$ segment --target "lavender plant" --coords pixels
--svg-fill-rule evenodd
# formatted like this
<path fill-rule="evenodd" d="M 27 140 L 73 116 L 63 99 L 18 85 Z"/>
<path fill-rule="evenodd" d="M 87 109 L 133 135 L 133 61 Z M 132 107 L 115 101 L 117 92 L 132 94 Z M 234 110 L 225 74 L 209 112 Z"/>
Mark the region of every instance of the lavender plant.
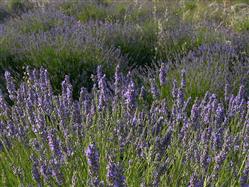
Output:
<path fill-rule="evenodd" d="M 107 78 L 114 73 L 115 68 L 115 64 L 122 64 L 122 68 L 126 63 L 126 61 L 119 49 L 105 46 L 98 38 L 94 37 L 88 29 L 89 26 L 82 24 L 72 17 L 66 16 L 59 12 L 54 12 L 51 10 L 47 12 L 38 11 L 25 14 L 23 16 L 20 20 L 13 21 L 6 25 L 5 25 L 3 33 L 4 38 L 1 42 L 4 48 L 2 52 L 2 67 L 0 70 L 7 69 L 13 69 L 19 72 L 24 64 L 34 67 L 45 67 L 49 72 L 53 72 L 53 86 L 57 91 L 60 87 L 60 83 L 63 79 L 64 74 L 66 73 L 70 75 L 73 81 L 72 83 L 77 92 L 83 84 L 86 88 L 91 88 L 90 77 L 96 67 L 101 64 L 106 72 Z M 77 95 L 75 91 L 73 95 Z M 33 28 L 33 23 L 36 28 Z M 47 15 L 49 19 L 46 18 Z"/>
<path fill-rule="evenodd" d="M 119 67 L 116 68 L 116 75 L 113 83 L 104 79 L 105 75 L 100 65 L 97 71 L 96 87 L 90 92 L 82 87 L 78 101 L 72 98 L 72 85 L 68 76 L 62 81 L 62 94 L 54 94 L 48 72 L 45 68 L 35 69 L 27 68 L 27 76 L 20 86 L 16 86 L 9 71 L 5 73 L 7 87 L 12 104 L 8 103 L 1 94 L 0 101 L 0 134 L 1 178 L 0 182 L 1 186 L 24 185 L 95 186 L 209 186 L 221 185 L 230 186 L 248 185 L 248 133 L 249 101 L 245 86 L 241 85 L 238 94 L 230 95 L 228 100 L 222 100 L 214 94 L 207 92 L 204 98 L 193 98 L 195 101 L 193 105 L 184 96 L 187 86 L 184 80 L 189 76 L 186 71 L 182 70 L 182 80 L 179 84 L 175 80 L 172 93 L 173 108 L 160 92 L 163 87 L 157 87 L 158 91 L 151 103 L 141 102 L 141 98 L 146 98 L 148 94 L 139 94 L 144 88 L 136 84 L 131 75 L 123 76 L 119 73 Z M 187 112 L 186 107 L 191 107 L 191 114 Z M 151 91 L 155 91 L 155 85 L 151 84 Z M 158 78 L 162 79 L 162 73 L 158 73 Z M 105 104 L 99 109 L 100 103 Z M 166 85 L 171 83 L 163 81 Z M 113 98 L 118 98 L 112 103 Z M 168 80 L 165 76 L 163 80 Z"/>

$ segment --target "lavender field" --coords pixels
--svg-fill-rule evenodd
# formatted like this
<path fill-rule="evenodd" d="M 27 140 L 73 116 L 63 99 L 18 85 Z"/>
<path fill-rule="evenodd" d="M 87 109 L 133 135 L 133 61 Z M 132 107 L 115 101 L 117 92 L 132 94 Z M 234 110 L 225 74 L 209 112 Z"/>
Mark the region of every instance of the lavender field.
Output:
<path fill-rule="evenodd" d="M 153 0 L 128 0 L 124 1 L 104 0 L 67 0 L 40 0 L 36 1 L 26 0 L 0 0 L 0 186 L 35 186 L 138 187 L 176 187 L 180 186 L 195 187 L 249 187 L 249 4 L 248 0 L 224 1 L 185 0 L 177 1 Z"/>

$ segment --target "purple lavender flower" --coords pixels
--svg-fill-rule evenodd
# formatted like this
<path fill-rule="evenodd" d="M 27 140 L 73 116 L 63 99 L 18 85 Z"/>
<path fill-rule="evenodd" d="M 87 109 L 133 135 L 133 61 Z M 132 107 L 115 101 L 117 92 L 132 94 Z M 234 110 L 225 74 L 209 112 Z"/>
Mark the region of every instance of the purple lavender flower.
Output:
<path fill-rule="evenodd" d="M 121 93 L 122 89 L 122 75 L 120 71 L 120 66 L 119 63 L 116 67 L 115 76 L 114 89 L 115 95 L 119 95 Z"/>
<path fill-rule="evenodd" d="M 150 88 L 151 92 L 151 93 L 154 99 L 158 98 L 160 95 L 159 91 L 156 85 L 155 79 L 150 79 L 150 86 L 151 90 Z"/>
<path fill-rule="evenodd" d="M 48 162 L 45 156 L 46 155 L 42 155 L 42 159 L 40 165 L 40 169 L 39 169 L 41 174 L 43 177 L 45 181 L 45 182 L 49 181 L 49 180 L 52 176 L 52 171 L 51 166 L 48 165 Z"/>
<path fill-rule="evenodd" d="M 83 111 L 83 114 L 86 115 L 90 112 L 91 106 L 91 101 L 90 96 L 86 88 L 81 88 L 79 100 L 79 102 L 81 109 L 79 110 Z"/>
<path fill-rule="evenodd" d="M 82 117 L 80 111 L 80 106 L 79 102 L 75 102 L 73 105 L 73 111 L 72 118 L 74 123 L 81 124 L 82 120 Z"/>
<path fill-rule="evenodd" d="M 107 172 L 107 177 L 109 185 L 116 187 L 124 187 L 128 186 L 126 184 L 126 179 L 124 175 L 123 174 L 123 170 L 120 164 L 121 163 L 115 163 L 111 157 L 110 159 L 110 155 L 108 159 Z"/>
<path fill-rule="evenodd" d="M 217 109 L 216 108 L 215 121 L 217 126 L 220 126 L 224 120 L 225 116 L 225 112 L 223 107 L 219 102 Z"/>
<path fill-rule="evenodd" d="M 202 180 L 198 180 L 197 175 L 195 172 L 190 178 L 190 181 L 188 187 L 203 187 L 203 181 Z"/>
<path fill-rule="evenodd" d="M 41 180 L 41 176 L 38 168 L 39 166 L 39 161 L 35 158 L 34 154 L 33 156 L 32 154 L 30 158 L 33 163 L 32 168 L 32 175 L 35 180 L 38 184 L 38 186 L 40 186 Z"/>
<path fill-rule="evenodd" d="M 159 117 L 159 118 L 155 124 L 154 125 L 152 129 L 152 135 L 155 136 L 156 135 L 157 136 L 160 132 L 163 126 L 164 121 L 163 117 Z"/>
<path fill-rule="evenodd" d="M 16 88 L 12 77 L 9 71 L 6 71 L 5 74 L 5 78 L 7 86 L 7 91 L 8 89 L 9 96 L 11 100 L 15 100 L 16 98 Z"/>
<path fill-rule="evenodd" d="M 69 79 L 69 76 L 66 75 L 64 81 L 62 83 L 62 98 L 65 106 L 69 107 L 70 105 L 71 107 L 72 99 L 72 86 Z M 68 110 L 67 112 L 69 112 Z"/>
<path fill-rule="evenodd" d="M 163 86 L 165 85 L 167 80 L 165 79 L 167 79 L 166 75 L 167 77 L 167 70 L 168 68 L 165 63 L 162 63 L 160 69 L 159 75 L 160 85 Z"/>
<path fill-rule="evenodd" d="M 224 129 L 222 127 L 218 129 L 215 131 L 213 131 L 212 138 L 212 147 L 214 150 L 218 150 L 221 149 L 223 142 L 223 133 Z"/>
<path fill-rule="evenodd" d="M 6 116 L 9 110 L 9 108 L 1 92 L 0 93 L 0 114 L 4 116 L 5 114 Z"/>
<path fill-rule="evenodd" d="M 211 117 L 212 107 L 210 103 L 208 103 L 208 104 L 204 109 L 201 115 L 202 115 L 203 120 L 205 124 L 209 124 L 211 121 Z"/>
<path fill-rule="evenodd" d="M 104 75 L 99 79 L 98 84 L 100 90 L 99 91 L 98 106 L 98 110 L 101 111 L 102 111 L 104 107 L 105 107 L 107 103 L 106 103 L 108 99 L 107 92 L 107 85 L 105 77 L 105 75 Z"/>
<path fill-rule="evenodd" d="M 191 112 L 190 118 L 191 120 L 194 124 L 198 122 L 197 121 L 199 117 L 200 114 L 199 103 L 198 99 L 196 99 L 192 107 Z"/>
<path fill-rule="evenodd" d="M 129 84 L 125 93 L 124 92 L 125 103 L 127 107 L 127 109 L 130 113 L 131 112 L 136 108 L 136 91 L 134 82 L 131 80 Z"/>
<path fill-rule="evenodd" d="M 97 80 L 100 81 L 100 80 L 103 76 L 104 74 L 103 73 L 103 69 L 101 65 L 100 64 L 97 68 Z"/>
<path fill-rule="evenodd" d="M 211 159 L 208 152 L 208 145 L 207 144 L 205 145 L 200 157 L 200 162 L 202 167 L 206 170 L 208 169 L 209 164 L 211 161 Z"/>
<path fill-rule="evenodd" d="M 238 97 L 237 100 L 240 101 L 241 101 L 241 98 L 242 100 L 245 96 L 245 86 L 243 85 L 241 85 L 239 89 L 239 91 L 237 97 Z"/>
<path fill-rule="evenodd" d="M 241 177 L 240 178 L 240 184 L 242 187 L 246 186 L 245 187 L 249 184 L 246 182 L 249 182 L 248 179 L 249 181 L 249 157 L 248 155 L 247 161 L 246 161 L 244 169 Z"/>
<path fill-rule="evenodd" d="M 64 181 L 64 176 L 62 172 L 61 173 L 61 169 L 59 165 L 55 163 L 53 163 L 52 171 L 52 175 L 55 179 L 58 185 L 61 186 L 63 185 Z"/>
<path fill-rule="evenodd" d="M 184 99 L 184 91 L 180 88 L 179 90 L 178 88 L 177 97 L 177 105 L 178 109 L 182 109 L 184 106 L 184 102 L 185 104 Z"/>
<path fill-rule="evenodd" d="M 48 80 L 45 79 L 49 78 L 45 76 L 48 76 L 46 71 L 43 67 L 41 68 L 40 69 L 40 77 L 39 75 L 40 78 L 39 83 L 41 90 L 45 91 L 47 87 Z"/>
<path fill-rule="evenodd" d="M 54 155 L 55 157 L 59 159 L 58 161 L 60 162 L 64 160 L 64 158 L 61 148 L 60 141 L 56 136 L 56 131 L 57 130 L 53 129 L 49 131 L 47 136 L 48 142 L 49 147 L 51 151 Z"/>
<path fill-rule="evenodd" d="M 178 91 L 177 86 L 177 82 L 175 79 L 173 82 L 172 95 L 172 96 L 175 100 L 177 97 Z"/>
<path fill-rule="evenodd" d="M 92 143 L 91 145 L 90 143 L 85 152 L 86 155 L 89 168 L 90 175 L 93 176 L 98 176 L 99 172 L 99 154 L 96 146 L 95 143 Z"/>
<path fill-rule="evenodd" d="M 214 180 L 217 176 L 217 172 L 218 173 L 227 157 L 228 153 L 232 146 L 231 147 L 232 140 L 231 136 L 229 136 L 226 132 L 225 138 L 224 136 L 225 141 L 223 145 L 222 150 L 216 155 L 214 161 L 215 159 L 214 173 L 212 177 Z"/>

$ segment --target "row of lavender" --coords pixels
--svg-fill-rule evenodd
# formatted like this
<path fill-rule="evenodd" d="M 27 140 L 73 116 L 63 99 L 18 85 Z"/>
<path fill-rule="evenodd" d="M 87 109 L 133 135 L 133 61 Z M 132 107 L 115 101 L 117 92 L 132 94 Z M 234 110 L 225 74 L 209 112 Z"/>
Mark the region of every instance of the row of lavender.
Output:
<path fill-rule="evenodd" d="M 207 92 L 204 98 L 185 98 L 186 82 L 186 72 L 182 69 L 181 83 L 167 81 L 167 66 L 162 63 L 158 77 L 160 83 L 156 84 L 155 78 L 150 80 L 151 84 L 150 89 L 137 86 L 130 73 L 124 76 L 117 65 L 114 81 L 108 82 L 100 66 L 98 67 L 94 87 L 91 93 L 82 87 L 78 101 L 72 99 L 72 86 L 67 75 L 62 83 L 62 95 L 54 95 L 51 86 L 48 73 L 46 69 L 34 70 L 27 68 L 27 76 L 24 77 L 25 81 L 17 88 L 9 72 L 5 73 L 9 98 L 8 103 L 2 95 L 0 99 L 0 154 L 2 167 L 0 185 L 24 185 L 105 186 L 209 186 L 219 185 L 230 186 L 248 186 L 249 152 L 249 103 L 245 88 L 242 84 L 237 95 L 229 94 L 228 84 L 225 89 L 225 102 L 221 102 L 215 94 Z M 161 91 L 168 84 L 173 84 L 170 101 L 162 97 Z M 152 98 L 152 103 L 150 103 L 148 98 Z"/>
<path fill-rule="evenodd" d="M 237 90 L 241 81 L 248 79 L 249 73 L 248 46 L 249 36 L 247 31 L 238 33 L 212 22 L 193 24 L 185 21 L 170 11 L 162 15 L 158 12 L 153 20 L 148 14 L 141 16 L 142 21 L 101 20 L 79 21 L 80 19 L 64 12 L 55 7 L 48 7 L 44 9 L 37 9 L 24 13 L 18 17 L 7 20 L 0 27 L 0 48 L 0 88 L 5 91 L 3 87 L 3 71 L 7 69 L 20 76 L 17 79 L 21 77 L 23 72 L 23 67 L 29 65 L 36 68 L 45 67 L 51 74 L 53 80 L 52 85 L 56 94 L 60 88 L 60 84 L 63 79 L 64 74 L 70 75 L 71 83 L 74 88 L 74 97 L 75 99 L 82 85 L 91 89 L 90 75 L 94 72 L 98 65 L 102 65 L 108 79 L 114 74 L 115 66 L 119 63 L 122 67 L 123 72 L 140 67 L 148 66 L 152 69 L 158 61 L 171 62 L 177 71 L 184 68 L 189 72 L 188 78 L 193 83 L 191 89 L 196 88 L 197 96 L 203 96 L 207 89 L 220 95 L 219 90 L 224 87 L 225 83 L 229 82 L 233 90 Z M 185 91 L 188 96 L 193 94 L 191 90 Z M 248 88 L 248 81 L 242 83 Z M 195 80 L 197 74 L 200 76 Z"/>

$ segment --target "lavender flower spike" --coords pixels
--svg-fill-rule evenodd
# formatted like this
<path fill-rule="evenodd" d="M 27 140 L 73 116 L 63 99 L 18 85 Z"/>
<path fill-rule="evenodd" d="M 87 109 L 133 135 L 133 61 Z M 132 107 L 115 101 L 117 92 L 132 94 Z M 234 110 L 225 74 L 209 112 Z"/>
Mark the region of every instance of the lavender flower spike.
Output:
<path fill-rule="evenodd" d="M 7 91 L 8 89 L 9 96 L 11 100 L 15 100 L 16 98 L 16 89 L 15 85 L 13 81 L 13 79 L 9 71 L 6 71 L 5 74 L 5 78 L 7 86 Z"/>
<path fill-rule="evenodd" d="M 172 95 L 172 96 L 175 100 L 177 98 L 178 90 L 177 86 L 177 82 L 175 79 L 173 82 Z"/>
<path fill-rule="evenodd" d="M 163 86 L 166 84 L 166 77 L 167 71 L 167 67 L 164 62 L 163 64 L 162 62 L 159 74 L 160 85 Z"/>
<path fill-rule="evenodd" d="M 242 176 L 240 178 L 240 183 L 242 187 L 247 187 L 245 186 L 249 185 L 248 183 L 247 185 L 247 181 L 249 180 L 249 155 L 245 164 L 245 168 L 244 168 Z"/>
<path fill-rule="evenodd" d="M 135 109 L 136 105 L 136 94 L 135 85 L 133 81 L 131 80 L 129 84 L 126 92 L 124 93 L 125 103 L 129 112 L 133 111 Z"/>
<path fill-rule="evenodd" d="M 99 154 L 96 146 L 95 143 L 91 143 L 93 144 L 90 144 L 87 148 L 85 152 L 86 155 L 89 168 L 89 172 L 91 179 L 91 184 L 95 186 L 97 186 L 99 183 Z"/>
<path fill-rule="evenodd" d="M 118 163 L 114 163 L 114 162 L 110 157 L 109 160 L 107 167 L 107 177 L 109 185 L 115 187 L 125 187 L 127 186 L 126 184 L 126 180 L 124 175 L 123 177 L 123 173 L 121 165 Z"/>
<path fill-rule="evenodd" d="M 155 79 L 150 79 L 151 91 L 151 95 L 152 93 L 153 98 L 155 98 L 155 99 L 159 97 L 160 95 L 159 91 L 156 85 Z"/>

